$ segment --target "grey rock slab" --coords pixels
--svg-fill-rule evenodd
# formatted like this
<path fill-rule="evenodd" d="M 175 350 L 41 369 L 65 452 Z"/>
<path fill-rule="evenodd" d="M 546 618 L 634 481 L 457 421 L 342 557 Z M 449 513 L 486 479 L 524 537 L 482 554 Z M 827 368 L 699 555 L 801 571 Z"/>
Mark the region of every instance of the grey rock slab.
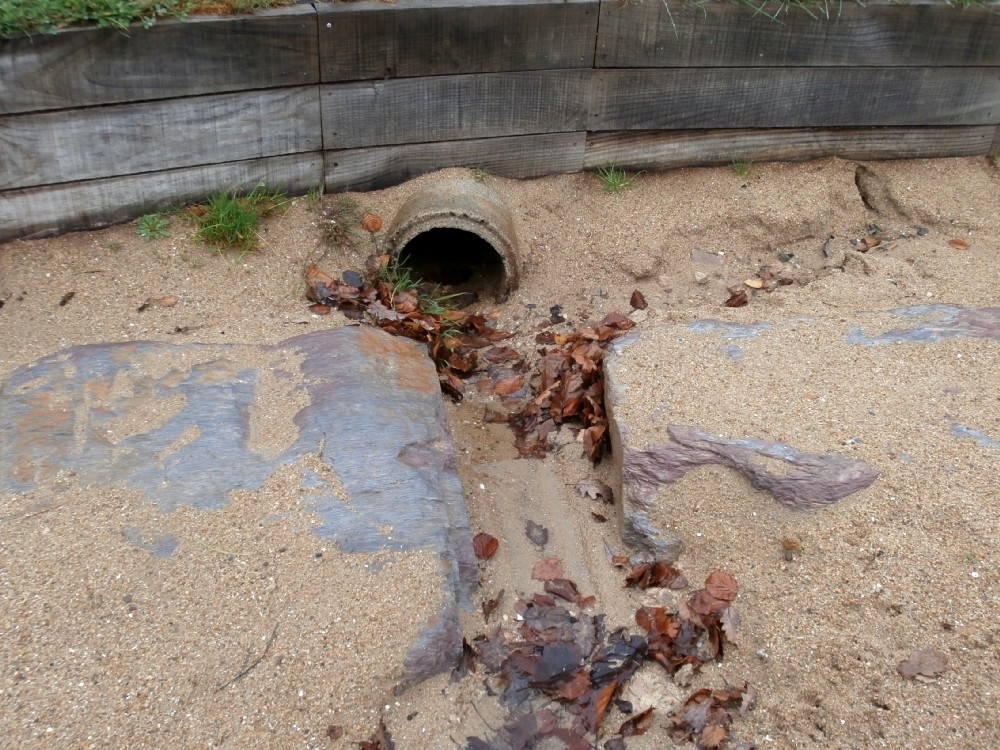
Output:
<path fill-rule="evenodd" d="M 863 314 L 854 319 L 808 319 L 738 322 L 711 320 L 662 326 L 630 334 L 614 343 L 605 364 L 607 404 L 624 541 L 633 548 L 663 559 L 677 559 L 682 540 L 668 529 L 671 503 L 700 501 L 705 488 L 683 489 L 684 477 L 701 466 L 718 465 L 737 471 L 756 489 L 768 492 L 788 511 L 822 508 L 866 489 L 900 461 L 913 462 L 915 455 L 933 455 L 956 439 L 992 452 L 1000 445 L 1000 432 L 988 406 L 996 400 L 990 378 L 1000 352 L 1000 308 L 966 308 L 949 305 L 923 305 Z"/>
<path fill-rule="evenodd" d="M 313 532 L 351 554 L 384 550 L 431 551 L 440 555 L 444 607 L 408 651 L 408 679 L 419 679 L 450 668 L 461 655 L 462 637 L 458 627 L 458 608 L 467 608 L 477 575 L 467 514 L 435 370 L 423 347 L 369 327 L 349 327 L 301 335 L 272 346 L 172 344 L 145 341 L 77 346 L 40 359 L 13 372 L 0 389 L 0 493 L 32 492 L 71 474 L 80 485 L 121 485 L 141 492 L 164 513 L 182 505 L 207 510 L 227 505 L 232 490 L 257 490 L 277 468 L 293 464 L 300 471 L 303 502 L 321 520 Z M 178 541 L 146 529 L 122 528 L 123 537 L 155 557 L 171 555 Z"/>

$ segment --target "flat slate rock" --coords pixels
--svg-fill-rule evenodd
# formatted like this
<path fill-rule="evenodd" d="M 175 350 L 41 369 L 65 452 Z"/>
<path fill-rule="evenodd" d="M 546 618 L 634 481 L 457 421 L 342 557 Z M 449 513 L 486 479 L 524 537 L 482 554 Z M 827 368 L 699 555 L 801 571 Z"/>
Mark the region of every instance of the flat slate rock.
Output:
<path fill-rule="evenodd" d="M 232 490 L 257 490 L 278 467 L 297 466 L 306 507 L 321 521 L 312 531 L 349 554 L 385 551 L 430 551 L 440 555 L 443 604 L 438 622 L 430 623 L 409 649 L 407 680 L 420 679 L 453 667 L 462 652 L 457 610 L 471 606 L 469 596 L 477 578 L 467 514 L 434 366 L 421 346 L 368 327 L 348 327 L 302 335 L 271 346 L 219 345 L 140 342 L 76 346 L 15 370 L 0 389 L 0 493 L 32 492 L 70 473 L 80 485 L 119 486 L 140 491 L 164 513 L 183 505 L 208 511 L 228 504 Z M 122 528 L 123 537 L 155 556 L 170 556 L 178 540 L 139 529 Z"/>
<path fill-rule="evenodd" d="M 972 440 L 980 446 L 1000 449 L 1000 432 L 987 406 L 995 399 L 991 362 L 1000 354 L 1000 308 L 965 308 L 948 305 L 924 305 L 862 315 L 856 320 L 799 318 L 777 322 L 734 323 L 714 320 L 664 326 L 632 334 L 615 342 L 606 362 L 607 397 L 624 540 L 633 548 L 663 559 L 677 559 L 682 541 L 669 527 L 671 503 L 689 501 L 701 488 L 684 488 L 685 475 L 701 466 L 718 465 L 731 468 L 790 510 L 821 508 L 867 488 L 898 461 L 913 462 L 950 440 Z"/>

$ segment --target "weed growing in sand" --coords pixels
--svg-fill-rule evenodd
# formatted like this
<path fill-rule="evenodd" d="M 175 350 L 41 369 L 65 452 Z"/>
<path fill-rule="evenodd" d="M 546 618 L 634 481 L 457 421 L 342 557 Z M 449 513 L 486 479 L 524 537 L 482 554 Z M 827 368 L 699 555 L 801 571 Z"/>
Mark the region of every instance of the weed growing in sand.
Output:
<path fill-rule="evenodd" d="M 419 309 L 422 313 L 437 316 L 442 339 L 446 346 L 450 346 L 449 339 L 460 327 L 447 315 L 455 309 L 456 302 L 463 297 L 463 293 L 444 293 L 440 286 L 424 282 L 421 278 L 414 276 L 413 271 L 396 256 L 383 257 L 383 261 L 375 275 L 375 280 L 387 282 L 391 287 L 390 302 L 394 302 L 399 295 L 410 294 L 416 298 Z"/>
<path fill-rule="evenodd" d="M 169 237 L 170 233 L 167 230 L 169 223 L 167 218 L 158 212 L 141 216 L 138 220 L 135 232 L 147 242 L 150 242 L 155 239 Z"/>
<path fill-rule="evenodd" d="M 323 232 L 324 238 L 328 244 L 334 247 L 353 246 L 354 242 L 354 234 L 361 221 L 362 217 L 357 201 L 350 197 L 340 196 L 324 213 Z"/>
<path fill-rule="evenodd" d="M 613 194 L 618 194 L 630 188 L 641 173 L 630 175 L 622 169 L 617 168 L 614 164 L 610 164 L 597 169 L 597 174 L 606 192 Z"/>
<path fill-rule="evenodd" d="M 317 207 L 321 205 L 323 194 L 323 185 L 308 188 L 307 198 L 310 204 Z"/>
<path fill-rule="evenodd" d="M 738 176 L 746 180 L 751 175 L 753 162 L 750 160 L 741 160 L 733 156 L 730 166 L 731 170 Z"/>
<path fill-rule="evenodd" d="M 196 236 L 203 241 L 221 247 L 238 247 L 247 253 L 255 247 L 257 237 L 256 233 L 259 220 L 262 216 L 285 202 L 283 193 L 277 192 L 267 192 L 262 181 L 243 197 L 239 196 L 234 192 L 223 190 L 212 196 L 202 212 L 192 212 L 198 227 Z"/>
<path fill-rule="evenodd" d="M 473 169 L 472 174 L 474 180 L 481 183 L 487 182 L 491 176 L 491 175 L 487 169 L 480 167 L 476 167 L 478 168 Z"/>

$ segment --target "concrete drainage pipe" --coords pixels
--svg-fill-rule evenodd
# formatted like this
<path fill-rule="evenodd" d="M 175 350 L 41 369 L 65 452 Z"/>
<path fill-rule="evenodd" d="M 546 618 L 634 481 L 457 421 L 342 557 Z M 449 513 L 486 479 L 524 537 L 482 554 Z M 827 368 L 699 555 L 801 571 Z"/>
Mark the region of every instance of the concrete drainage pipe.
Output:
<path fill-rule="evenodd" d="M 391 251 L 401 264 L 411 269 L 415 276 L 427 281 L 504 300 L 519 283 L 518 244 L 510 213 L 498 194 L 483 184 L 470 179 L 455 179 L 424 188 L 409 199 L 399 209 L 388 230 Z"/>

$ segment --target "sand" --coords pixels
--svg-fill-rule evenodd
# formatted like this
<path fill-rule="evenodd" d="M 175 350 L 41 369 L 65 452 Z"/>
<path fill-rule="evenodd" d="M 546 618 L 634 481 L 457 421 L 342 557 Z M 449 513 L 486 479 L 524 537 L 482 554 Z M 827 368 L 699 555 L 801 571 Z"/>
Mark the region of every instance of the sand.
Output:
<path fill-rule="evenodd" d="M 0 495 L 0 733 L 9 747 L 356 747 L 384 718 L 398 748 L 450 748 L 501 723 L 494 678 L 478 673 L 454 682 L 445 674 L 400 694 L 393 693 L 406 632 L 433 610 L 435 592 L 422 584 L 429 561 L 418 555 L 344 556 L 311 533 L 312 517 L 277 475 L 257 493 L 238 495 L 209 521 L 184 509 L 163 516 L 121 487 L 82 487 L 70 475 L 32 495 Z M 996 724 L 998 649 L 997 450 L 978 447 L 964 458 L 919 457 L 902 482 L 812 513 L 790 514 L 726 469 L 700 469 L 689 492 L 703 498 L 671 519 L 686 541 L 679 565 L 696 585 L 714 568 L 728 569 L 742 584 L 743 642 L 684 689 L 667 686 L 651 732 L 628 740 L 628 748 L 671 747 L 665 731 L 670 701 L 700 686 L 752 683 L 759 706 L 734 724 L 734 732 L 762 747 L 991 747 L 1000 742 Z M 524 352 L 533 350 L 534 327 L 559 304 L 572 325 L 613 311 L 628 312 L 632 290 L 642 290 L 650 308 L 635 315 L 639 328 L 709 318 L 735 322 L 780 321 L 803 315 L 847 322 L 859 315 L 922 303 L 995 305 L 1000 237 L 1000 171 L 986 159 L 856 163 L 830 159 L 802 164 L 760 164 L 745 179 L 722 167 L 642 174 L 630 190 L 610 196 L 590 173 L 523 181 L 485 177 L 511 208 L 521 245 L 522 284 L 505 303 L 481 302 Z M 257 251 L 223 255 L 193 239 L 193 226 L 173 216 L 169 237 L 144 243 L 132 225 L 0 246 L 0 378 L 32 360 L 75 344 L 135 340 L 266 343 L 347 322 L 339 313 L 318 317 L 308 313 L 303 273 L 312 261 L 331 273 L 360 268 L 376 242 L 360 231 L 353 247 L 331 248 L 324 242 L 320 206 L 300 197 L 263 222 Z M 471 388 L 466 403 L 447 406 L 474 530 L 498 535 L 502 553 L 481 566 L 484 598 L 507 592 L 491 623 L 513 623 L 516 595 L 540 589 L 524 575 L 536 558 L 556 554 L 612 626 L 628 625 L 642 603 L 678 602 L 686 593 L 625 591 L 604 547 L 621 548 L 614 523 L 596 523 L 602 505 L 575 494 L 575 482 L 595 474 L 609 480 L 609 462 L 592 469 L 567 429 L 545 462 L 517 461 L 507 427 L 481 423 L 484 397 Z M 651 363 L 649 415 L 663 398 L 711 422 L 719 402 L 702 399 L 715 386 L 692 350 L 686 360 Z M 919 645 L 944 649 L 952 657 L 949 671 L 928 682 L 901 679 L 895 665 Z M 386 219 L 420 184 L 472 173 L 450 169 L 388 190 L 351 196 Z M 753 413 L 809 420 L 808 396 L 771 390 L 755 390 Z M 185 540 L 165 563 L 122 537 L 123 526 L 154 527 Z M 769 292 L 751 290 L 748 306 L 730 310 L 721 303 L 764 267 L 794 282 Z M 317 595 L 369 570 L 372 586 L 336 607 Z M 889 417 L 843 428 L 845 440 L 862 430 L 877 431 L 879 444 L 906 440 Z M 519 539 L 520 521 L 528 517 L 553 529 L 551 549 L 539 550 Z M 903 385 L 885 413 L 919 417 L 922 396 Z M 966 356 L 996 362 L 995 343 L 965 341 L 948 344 Z M 946 482 L 968 486 L 967 502 L 951 508 L 936 487 Z M 885 241 L 864 255 L 845 251 L 871 231 Z M 469 641 L 487 626 L 474 610 L 461 623 Z M 175 295 L 178 305 L 137 311 L 146 299 Z M 998 403 L 984 385 L 980 407 L 996 418 Z M 779 544 L 793 537 L 803 548 L 787 561 Z M 282 409 L 267 411 L 281 443 Z M 232 685 L 225 684 L 262 654 L 260 664 Z M 277 544 L 260 545 L 263 523 Z"/>

